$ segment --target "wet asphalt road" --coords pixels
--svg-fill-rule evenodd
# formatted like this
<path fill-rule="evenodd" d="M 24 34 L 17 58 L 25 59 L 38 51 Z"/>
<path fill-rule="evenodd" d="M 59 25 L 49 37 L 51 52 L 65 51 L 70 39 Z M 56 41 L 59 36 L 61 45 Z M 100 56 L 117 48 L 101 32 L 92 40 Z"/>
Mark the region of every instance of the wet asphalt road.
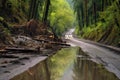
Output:
<path fill-rule="evenodd" d="M 101 47 L 96 45 L 84 42 L 77 38 L 74 38 L 72 34 L 74 31 L 74 29 L 72 29 L 68 31 L 65 35 L 65 39 L 67 39 L 67 42 L 73 46 L 77 46 L 81 47 L 83 51 L 87 53 L 91 58 L 92 56 L 92 60 L 98 63 L 103 64 L 108 71 L 113 72 L 120 80 L 120 54 L 117 53 L 117 55 L 115 51 L 111 51 L 111 50 L 104 48 L 106 47 Z"/>

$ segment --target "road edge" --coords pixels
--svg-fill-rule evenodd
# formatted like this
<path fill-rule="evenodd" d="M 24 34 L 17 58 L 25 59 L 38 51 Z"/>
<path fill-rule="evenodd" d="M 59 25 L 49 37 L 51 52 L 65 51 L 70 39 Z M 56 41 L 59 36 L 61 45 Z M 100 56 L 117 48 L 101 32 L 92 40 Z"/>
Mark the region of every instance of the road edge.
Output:
<path fill-rule="evenodd" d="M 116 53 L 116 54 L 120 55 L 120 48 L 108 45 L 103 44 L 101 43 L 88 40 L 83 39 L 79 39 L 77 36 L 73 35 L 74 38 L 80 41 L 85 42 L 90 44 L 94 44 L 94 45 L 106 48 L 112 51 L 115 51 Z"/>

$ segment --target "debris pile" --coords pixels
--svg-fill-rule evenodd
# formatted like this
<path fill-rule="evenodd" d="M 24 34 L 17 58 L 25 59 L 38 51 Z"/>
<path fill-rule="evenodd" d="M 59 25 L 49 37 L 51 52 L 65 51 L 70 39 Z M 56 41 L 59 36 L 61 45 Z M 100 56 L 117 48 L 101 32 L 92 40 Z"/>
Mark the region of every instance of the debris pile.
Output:
<path fill-rule="evenodd" d="M 8 46 L 6 46 L 4 50 L 7 51 L 8 51 L 8 47 L 9 47 L 9 51 L 14 52 L 15 50 L 21 52 L 22 50 L 22 52 L 26 51 L 31 50 L 31 48 L 38 52 L 44 49 L 50 49 L 55 50 L 55 51 L 59 49 L 63 46 L 70 46 L 64 42 L 60 39 L 56 38 L 53 33 L 50 29 L 47 24 L 44 24 L 36 20 L 33 19 L 31 20 L 24 25 L 17 25 L 13 26 L 12 31 L 11 31 L 13 35 L 12 38 L 13 44 Z M 2 53 L 2 48 L 1 51 Z"/>

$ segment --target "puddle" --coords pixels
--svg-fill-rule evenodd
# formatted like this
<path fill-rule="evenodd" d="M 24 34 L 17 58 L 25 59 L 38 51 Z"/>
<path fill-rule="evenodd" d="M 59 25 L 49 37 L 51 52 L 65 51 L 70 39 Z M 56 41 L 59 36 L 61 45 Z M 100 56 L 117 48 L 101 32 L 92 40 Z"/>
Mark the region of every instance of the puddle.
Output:
<path fill-rule="evenodd" d="M 39 63 L 35 66 L 30 68 L 26 71 L 25 72 L 18 75 L 11 79 L 12 80 L 119 80 L 114 74 L 109 72 L 105 69 L 103 65 L 99 64 L 96 63 L 91 61 L 89 56 L 84 53 L 80 48 L 76 47 L 77 48 L 65 48 L 57 52 L 57 53 L 46 60 Z"/>

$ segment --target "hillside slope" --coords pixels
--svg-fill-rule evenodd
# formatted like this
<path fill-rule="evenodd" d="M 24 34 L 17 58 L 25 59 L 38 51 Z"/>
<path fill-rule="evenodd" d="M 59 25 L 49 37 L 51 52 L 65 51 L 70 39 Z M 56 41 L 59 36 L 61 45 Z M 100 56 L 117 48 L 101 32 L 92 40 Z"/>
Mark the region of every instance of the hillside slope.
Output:
<path fill-rule="evenodd" d="M 92 24 L 88 26 L 83 28 L 82 31 L 80 31 L 78 26 L 76 29 L 76 34 L 81 38 L 87 39 L 95 41 L 106 44 L 114 46 L 116 46 L 120 47 L 120 20 L 119 15 L 120 17 L 120 6 L 118 5 L 117 4 L 117 0 L 109 6 L 103 11 L 99 11 L 99 16 L 97 20 L 97 23 L 96 24 Z"/>

